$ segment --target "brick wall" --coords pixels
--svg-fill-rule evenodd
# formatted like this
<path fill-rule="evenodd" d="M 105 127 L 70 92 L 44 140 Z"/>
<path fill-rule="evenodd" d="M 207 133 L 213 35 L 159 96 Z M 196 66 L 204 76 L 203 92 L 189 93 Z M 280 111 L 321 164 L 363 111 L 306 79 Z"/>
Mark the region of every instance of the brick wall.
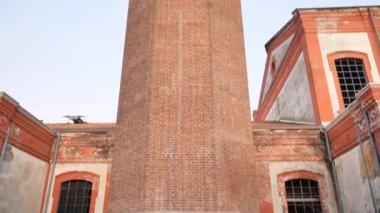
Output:
<path fill-rule="evenodd" d="M 254 162 L 250 150 L 252 140 L 249 128 L 249 108 L 240 2 L 239 0 L 223 1 L 218 0 L 178 1 L 131 0 L 130 4 L 119 103 L 115 150 L 112 173 L 110 204 L 110 212 L 167 211 L 197 211 L 252 212 L 255 208 Z"/>

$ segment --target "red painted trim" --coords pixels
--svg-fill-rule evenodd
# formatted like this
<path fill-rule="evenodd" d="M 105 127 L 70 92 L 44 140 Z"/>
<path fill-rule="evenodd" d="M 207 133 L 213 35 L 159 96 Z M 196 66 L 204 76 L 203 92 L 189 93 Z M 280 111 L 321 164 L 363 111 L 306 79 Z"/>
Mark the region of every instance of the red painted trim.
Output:
<path fill-rule="evenodd" d="M 311 94 L 314 110 L 315 119 L 317 124 L 330 121 L 334 118 L 334 114 L 331 100 L 327 85 L 327 80 L 323 64 L 319 43 L 317 33 L 339 33 L 362 32 L 367 32 L 369 38 L 376 65 L 380 73 L 380 49 L 370 21 L 366 6 L 362 8 L 353 8 L 345 9 L 345 12 L 338 12 L 330 9 L 322 10 L 298 10 L 294 16 L 293 20 L 285 30 L 276 40 L 269 44 L 267 62 L 260 97 L 259 109 L 255 117 L 258 120 L 264 120 L 273 103 L 270 97 L 271 90 L 279 90 L 280 83 L 276 83 L 276 78 L 272 83 L 272 85 L 268 92 L 266 97 L 263 96 L 265 84 L 267 80 L 270 71 L 271 51 L 286 37 L 285 34 L 291 31 L 301 31 L 305 39 L 305 43 L 303 49 L 305 56 L 305 63 L 307 64 L 309 83 L 310 81 Z M 291 47 L 287 52 L 294 52 L 297 47 Z M 372 10 L 374 16 L 379 15 L 377 10 Z M 324 20 L 337 20 L 333 24 Z M 368 79 L 371 83 L 373 75 L 368 75 Z M 378 20 L 375 19 L 376 26 L 380 25 Z M 367 67 L 366 72 L 371 71 Z M 341 87 L 336 87 L 339 91 Z M 278 72 L 284 72 L 282 69 Z M 340 102 L 340 108 L 342 103 Z"/>
<path fill-rule="evenodd" d="M 50 173 L 51 169 L 51 165 L 49 162 L 48 168 L 46 172 L 45 179 L 44 187 L 42 193 L 42 198 L 40 204 L 40 213 L 42 213 L 45 205 L 45 200 L 47 191 L 47 187 L 49 182 Z M 47 206 L 46 207 L 47 209 Z"/>
<path fill-rule="evenodd" d="M 314 117 L 314 119 L 316 124 L 321 124 L 321 120 L 320 111 L 318 107 L 317 101 L 317 97 L 314 83 L 312 66 L 311 65 L 309 53 L 308 49 L 306 47 L 306 39 L 305 36 L 303 40 L 304 50 L 304 59 L 306 68 L 306 72 L 308 80 L 309 89 L 310 91 L 310 95 L 313 107 Z"/>
<path fill-rule="evenodd" d="M 298 27 L 299 23 L 295 21 L 280 35 L 273 41 L 269 44 L 267 52 L 268 52 L 267 57 L 262 85 L 260 94 L 259 103 L 258 105 L 260 109 L 263 101 L 264 98 L 265 100 L 264 94 L 265 86 L 268 76 L 268 71 L 269 73 L 271 67 L 269 63 L 271 62 L 272 58 L 271 58 L 273 51 L 287 40 L 291 35 L 295 34 L 296 30 Z M 280 70 L 280 66 L 277 71 L 278 73 Z M 269 91 L 268 89 L 268 93 L 265 95 L 268 96 Z M 274 83 L 273 81 L 272 84 Z"/>
<path fill-rule="evenodd" d="M 321 124 L 322 122 L 326 122 L 331 121 L 334 117 L 334 115 L 331 100 L 324 68 L 318 36 L 316 33 L 305 33 L 305 51 L 308 59 L 307 61 L 308 65 L 307 67 L 311 80 L 309 83 L 312 89 L 312 95 L 311 93 L 315 115 L 315 119 L 317 124 Z"/>
<path fill-rule="evenodd" d="M 53 191 L 53 198 L 52 213 L 57 212 L 59 199 L 59 195 L 61 190 L 61 184 L 66 181 L 73 180 L 83 180 L 88 181 L 92 183 L 92 191 L 90 205 L 90 213 L 94 213 L 95 212 L 95 208 L 96 200 L 98 195 L 99 185 L 100 178 L 99 175 L 92 173 L 83 171 L 81 172 L 74 171 L 72 172 L 68 172 L 60 174 L 56 176 Z"/>
<path fill-rule="evenodd" d="M 320 197 L 320 201 L 322 206 L 322 210 L 324 213 L 328 213 L 329 212 L 328 203 L 328 195 L 327 188 L 324 175 L 317 173 L 309 171 L 301 170 L 297 170 L 299 171 L 292 171 L 283 173 L 278 175 L 277 177 L 279 194 L 281 198 L 283 211 L 285 213 L 289 212 L 288 211 L 287 203 L 286 199 L 285 182 L 289 180 L 296 179 L 307 179 L 311 180 L 319 182 L 318 183 L 318 185 Z"/>
<path fill-rule="evenodd" d="M 263 99 L 267 97 L 266 96 L 264 97 L 264 92 L 268 76 L 268 70 L 269 64 L 271 60 L 271 58 L 269 56 L 272 54 L 268 54 L 265 66 L 265 69 L 262 83 L 261 88 L 260 96 L 259 98 L 258 109 L 257 109 L 255 114 L 255 118 L 258 118 L 259 112 L 259 111 L 261 108 L 263 101 Z M 267 95 L 269 94 L 265 94 Z M 272 83 L 273 85 L 273 82 Z M 269 93 L 269 90 L 268 91 Z"/>
<path fill-rule="evenodd" d="M 305 32 L 310 33 L 322 32 L 325 33 L 339 33 L 346 32 L 344 33 L 353 32 L 366 32 L 366 28 L 363 22 L 363 19 L 361 15 L 361 12 L 366 10 L 366 8 L 353 8 L 349 9 L 344 9 L 344 11 L 331 9 L 321 10 L 299 10 L 298 12 L 302 20 Z"/>
<path fill-rule="evenodd" d="M 295 34 L 296 31 L 300 25 L 299 15 L 295 15 L 298 16 L 294 18 L 295 21 L 290 24 L 285 31 L 284 31 L 274 40 L 269 44 L 267 46 L 268 52 L 272 52 L 287 40 L 291 35 Z"/>
<path fill-rule="evenodd" d="M 107 174 L 105 190 L 104 204 L 103 209 L 103 213 L 107 213 L 108 212 L 109 200 L 110 192 L 111 176 L 111 164 L 109 164 L 107 170 Z"/>
<path fill-rule="evenodd" d="M 302 47 L 298 44 L 301 42 L 301 31 L 297 31 L 295 34 L 293 39 L 284 58 L 282 63 L 278 69 L 276 77 L 273 81 L 271 87 L 268 91 L 266 96 L 260 106 L 257 112 L 257 116 L 255 120 L 264 120 L 272 107 L 283 87 L 294 66 L 298 59 L 302 51 Z M 267 67 L 267 72 L 269 71 Z"/>
<path fill-rule="evenodd" d="M 335 61 L 336 59 L 345 58 L 352 58 L 361 59 L 363 62 L 366 76 L 369 83 L 373 83 L 373 78 L 371 72 L 371 68 L 370 63 L 368 59 L 368 55 L 365 53 L 354 51 L 340 51 L 328 54 L 328 58 L 330 69 L 332 73 L 337 94 L 339 103 L 339 108 L 341 112 L 345 109 L 344 104 L 342 93 L 335 65 Z"/>
<path fill-rule="evenodd" d="M 12 102 L 7 97 L 0 96 L 0 135 L 6 135 L 6 128 L 4 124 L 13 124 L 13 129 L 10 137 L 9 144 L 37 158 L 46 162 L 49 162 L 50 158 L 50 153 L 52 145 L 53 145 L 55 136 L 53 132 L 48 131 L 48 127 L 44 128 L 44 125 L 40 123 L 34 119 L 26 112 L 16 104 Z"/>

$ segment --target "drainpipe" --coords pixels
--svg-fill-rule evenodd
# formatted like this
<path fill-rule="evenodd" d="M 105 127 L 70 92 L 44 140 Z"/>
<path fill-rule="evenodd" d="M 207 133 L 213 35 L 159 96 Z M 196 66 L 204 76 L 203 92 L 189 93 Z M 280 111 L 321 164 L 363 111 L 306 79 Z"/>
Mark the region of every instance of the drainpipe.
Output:
<path fill-rule="evenodd" d="M 371 22 L 372 26 L 376 36 L 379 47 L 380 47 L 380 40 L 378 32 L 376 26 L 372 13 L 372 12 L 370 7 L 367 7 L 367 9 Z"/>
<path fill-rule="evenodd" d="M 4 158 L 7 146 L 8 146 L 10 136 L 13 129 L 13 126 L 9 125 L 7 129 L 6 137 L 5 137 L 2 148 L 0 156 L 0 167 L 2 164 L 2 162 Z"/>
<path fill-rule="evenodd" d="M 377 169 L 378 176 L 380 177 L 380 165 L 379 154 L 377 148 L 376 143 L 371 130 L 370 119 L 369 121 L 368 113 L 363 111 L 362 110 L 364 118 L 367 132 L 372 149 L 375 160 L 375 162 Z"/>
<path fill-rule="evenodd" d="M 294 124 L 310 125 L 315 125 L 315 124 L 314 122 L 300 121 L 293 120 L 279 119 L 278 121 L 280 122 Z"/>
<path fill-rule="evenodd" d="M 371 197 L 374 209 L 374 212 L 377 212 L 377 210 L 375 198 L 373 190 L 373 185 L 372 187 L 371 179 L 369 174 L 367 162 L 364 152 L 362 142 L 361 135 L 360 131 L 359 126 L 360 125 L 358 121 L 355 122 L 356 131 L 360 148 L 363 160 L 363 161 L 365 168 L 366 176 L 368 181 L 368 185 L 370 190 Z"/>
<path fill-rule="evenodd" d="M 59 147 L 60 145 L 61 134 L 59 131 L 57 134 L 56 142 L 54 148 L 54 154 L 52 164 L 52 166 L 49 179 L 48 186 L 45 197 L 46 197 L 45 200 L 44 211 L 42 212 L 47 213 L 49 205 L 50 196 L 51 192 L 52 184 L 55 172 L 56 163 L 58 154 Z"/>
<path fill-rule="evenodd" d="M 327 152 L 328 161 L 330 162 L 332 169 L 333 178 L 334 182 L 335 190 L 337 197 L 339 212 L 344 213 L 343 204 L 342 200 L 341 195 L 339 184 L 335 162 L 332 157 L 330 146 L 329 138 L 327 132 L 323 126 L 322 131 L 324 133 L 325 139 L 324 138 L 325 145 Z"/>

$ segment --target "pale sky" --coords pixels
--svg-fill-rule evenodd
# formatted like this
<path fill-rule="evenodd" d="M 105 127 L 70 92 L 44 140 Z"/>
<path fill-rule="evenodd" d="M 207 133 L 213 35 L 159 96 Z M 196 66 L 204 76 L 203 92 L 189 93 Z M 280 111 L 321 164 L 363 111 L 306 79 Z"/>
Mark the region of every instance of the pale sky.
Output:
<path fill-rule="evenodd" d="M 128 0 L 0 0 L 0 89 L 15 99 L 25 108 L 39 119 L 45 122 L 67 122 L 63 115 L 86 115 L 88 122 L 114 122 L 116 118 L 119 87 L 128 4 Z M 264 45 L 291 17 L 291 12 L 296 8 L 371 5 L 379 4 L 378 0 L 280 0 L 242 0 L 242 8 L 247 61 L 251 110 L 256 109 L 261 86 L 266 57 Z"/>

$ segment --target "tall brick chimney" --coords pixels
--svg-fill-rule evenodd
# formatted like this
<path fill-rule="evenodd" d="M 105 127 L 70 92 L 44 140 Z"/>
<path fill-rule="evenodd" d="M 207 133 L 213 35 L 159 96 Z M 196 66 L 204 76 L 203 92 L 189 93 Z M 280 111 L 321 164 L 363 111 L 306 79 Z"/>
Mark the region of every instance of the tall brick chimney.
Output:
<path fill-rule="evenodd" d="M 255 173 L 254 160 L 250 152 L 252 145 L 252 138 L 249 126 L 250 116 L 240 0 L 129 0 L 129 8 L 126 40 L 120 91 L 115 150 L 113 161 L 109 212 L 189 212 L 193 211 L 214 212 L 257 212 L 254 179 Z"/>

